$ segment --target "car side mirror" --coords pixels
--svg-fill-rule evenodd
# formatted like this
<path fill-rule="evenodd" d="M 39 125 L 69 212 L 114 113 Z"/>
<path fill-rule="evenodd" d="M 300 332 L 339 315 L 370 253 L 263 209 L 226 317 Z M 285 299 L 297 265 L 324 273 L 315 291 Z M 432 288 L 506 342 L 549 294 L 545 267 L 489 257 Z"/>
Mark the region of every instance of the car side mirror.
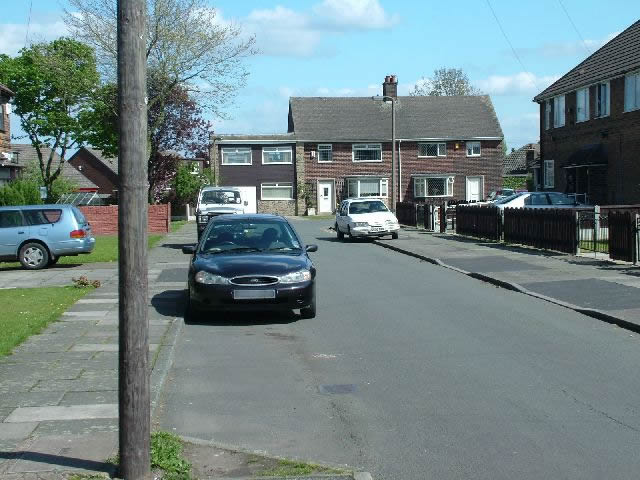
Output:
<path fill-rule="evenodd" d="M 318 250 L 318 246 L 314 244 L 310 245 L 307 245 L 305 248 L 306 252 L 315 252 Z"/>
<path fill-rule="evenodd" d="M 191 254 L 191 255 L 195 253 L 196 246 L 194 245 L 190 245 L 186 246 L 183 246 L 182 248 L 182 252 L 185 254 Z"/>

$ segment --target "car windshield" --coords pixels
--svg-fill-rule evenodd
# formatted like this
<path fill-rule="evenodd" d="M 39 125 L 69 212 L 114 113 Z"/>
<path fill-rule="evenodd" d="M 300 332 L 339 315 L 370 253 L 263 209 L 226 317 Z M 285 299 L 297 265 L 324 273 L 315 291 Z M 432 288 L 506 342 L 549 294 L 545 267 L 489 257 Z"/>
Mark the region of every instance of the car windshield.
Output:
<path fill-rule="evenodd" d="M 223 253 L 240 253 L 253 251 L 260 252 L 286 252 L 301 249 L 300 244 L 294 232 L 287 222 L 268 219 L 258 219 L 254 220 L 219 220 L 214 222 L 201 243 L 200 252 L 212 254 Z"/>
<path fill-rule="evenodd" d="M 494 204 L 499 205 L 507 203 L 514 199 L 519 197 L 525 193 L 517 193 L 512 195 L 511 195 L 500 199 L 494 202 Z"/>
<path fill-rule="evenodd" d="M 577 204 L 574 198 L 562 193 L 548 193 L 552 205 L 570 205 L 572 206 Z"/>
<path fill-rule="evenodd" d="M 385 204 L 381 201 L 363 201 L 361 202 L 355 202 L 350 204 L 349 209 L 349 214 L 361 214 L 381 212 L 387 212 L 388 210 Z"/>
<path fill-rule="evenodd" d="M 202 193 L 201 202 L 203 204 L 237 204 L 241 203 L 240 193 L 236 191 L 230 190 L 216 190 L 212 191 L 205 191 Z"/>

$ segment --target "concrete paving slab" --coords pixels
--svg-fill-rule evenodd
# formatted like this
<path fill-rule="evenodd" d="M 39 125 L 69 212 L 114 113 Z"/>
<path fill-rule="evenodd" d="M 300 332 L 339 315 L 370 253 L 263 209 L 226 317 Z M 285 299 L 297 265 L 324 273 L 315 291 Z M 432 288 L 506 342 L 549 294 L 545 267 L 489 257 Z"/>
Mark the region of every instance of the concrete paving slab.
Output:
<path fill-rule="evenodd" d="M 103 317 L 109 314 L 111 312 L 108 310 L 90 310 L 88 311 L 68 311 L 63 314 L 63 316 L 76 317 Z"/>
<path fill-rule="evenodd" d="M 118 418 L 109 418 L 107 419 L 73 420 L 65 421 L 47 421 L 39 422 L 38 426 L 33 433 L 34 436 L 57 435 L 80 435 L 93 434 L 103 432 L 118 432 Z M 108 458 L 111 452 L 104 452 L 103 458 Z"/>
<path fill-rule="evenodd" d="M 62 398 L 59 403 L 62 406 L 81 405 L 104 404 L 118 404 L 118 390 L 111 390 L 113 391 L 89 392 L 68 392 L 64 393 Z"/>
<path fill-rule="evenodd" d="M 3 407 L 14 407 L 12 408 L 23 407 L 54 406 L 59 404 L 64 395 L 64 392 L 17 392 L 15 393 L 11 393 L 3 394 L 0 400 L 0 404 Z"/>
<path fill-rule="evenodd" d="M 29 390 L 34 391 L 59 391 L 66 392 L 71 391 L 75 392 L 112 390 L 117 389 L 117 379 L 105 378 L 106 379 L 96 378 L 80 378 L 75 380 L 44 380 L 40 381 Z"/>
<path fill-rule="evenodd" d="M 21 423 L 3 423 L 0 427 L 0 440 L 19 439 L 29 437 L 38 425 L 38 422 L 25 422 Z"/>
<path fill-rule="evenodd" d="M 5 419 L 3 423 L 29 422 L 49 421 L 90 419 L 107 418 L 117 418 L 118 414 L 118 404 L 102 404 L 86 405 L 64 406 L 32 407 L 21 407 L 17 408 Z"/>
<path fill-rule="evenodd" d="M 118 304 L 118 298 L 84 298 L 79 300 L 75 303 L 80 304 Z"/>
<path fill-rule="evenodd" d="M 529 270 L 545 270 L 545 267 L 519 260 L 498 256 L 488 256 L 484 255 L 482 256 L 465 258 L 453 257 L 443 257 L 442 260 L 446 263 L 470 272 L 503 272 Z"/>
<path fill-rule="evenodd" d="M 102 351 L 115 352 L 119 351 L 119 344 L 75 344 L 71 349 L 71 351 L 96 351 L 94 352 Z M 149 344 L 149 350 L 153 351 L 157 350 L 158 346 L 157 344 Z"/>

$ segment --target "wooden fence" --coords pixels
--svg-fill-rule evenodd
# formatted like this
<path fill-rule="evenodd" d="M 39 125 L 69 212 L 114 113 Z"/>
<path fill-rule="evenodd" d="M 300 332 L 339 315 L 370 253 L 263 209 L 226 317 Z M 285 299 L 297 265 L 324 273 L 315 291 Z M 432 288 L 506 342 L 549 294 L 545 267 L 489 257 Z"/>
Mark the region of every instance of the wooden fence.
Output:
<path fill-rule="evenodd" d="M 481 206 L 457 205 L 455 209 L 455 229 L 456 233 L 490 240 L 499 241 L 501 237 L 501 228 L 500 215 L 497 207 L 492 205 Z"/>
<path fill-rule="evenodd" d="M 636 237 L 637 233 L 637 214 L 633 214 L 629 211 L 620 212 L 618 211 L 611 211 L 608 216 L 609 236 L 609 246 L 608 244 L 610 258 L 630 262 L 635 262 L 638 260 L 637 243 Z"/>
<path fill-rule="evenodd" d="M 539 209 L 517 208 L 505 208 L 503 214 L 503 222 L 504 242 L 532 246 L 538 248 L 558 251 L 575 254 L 578 246 L 576 213 L 570 209 Z"/>
<path fill-rule="evenodd" d="M 413 203 L 405 202 L 400 202 L 396 204 L 396 210 L 395 214 L 400 224 L 411 226 L 417 226 L 418 223 L 417 218 L 417 205 Z"/>

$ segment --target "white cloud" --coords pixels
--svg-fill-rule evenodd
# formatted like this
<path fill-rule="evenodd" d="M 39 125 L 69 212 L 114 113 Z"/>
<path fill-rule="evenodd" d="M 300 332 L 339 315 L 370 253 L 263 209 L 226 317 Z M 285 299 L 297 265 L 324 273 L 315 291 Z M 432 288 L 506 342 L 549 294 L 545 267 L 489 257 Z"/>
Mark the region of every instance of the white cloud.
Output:
<path fill-rule="evenodd" d="M 573 56 L 578 55 L 587 56 L 594 52 L 621 32 L 613 32 L 601 39 L 595 40 L 591 39 L 587 39 L 583 41 L 547 43 L 536 47 L 528 48 L 515 48 L 519 55 L 525 55 L 550 57 L 569 56 Z M 511 54 L 510 50 L 507 54 Z"/>
<path fill-rule="evenodd" d="M 67 28 L 62 20 L 58 20 L 47 23 L 32 22 L 28 28 L 26 24 L 18 24 L 4 23 L 0 24 L 0 54 L 6 54 L 12 56 L 16 55 L 20 49 L 25 46 L 25 38 L 27 41 L 27 46 L 33 42 L 50 41 L 67 33 Z"/>
<path fill-rule="evenodd" d="M 398 15 L 388 15 L 380 4 L 378 0 L 324 0 L 320 3 L 315 5 L 312 10 L 319 19 L 321 19 L 329 25 L 339 28 L 352 28 L 365 30 L 374 29 L 382 29 L 389 28 L 398 23 L 399 19 Z"/>
<path fill-rule="evenodd" d="M 504 76 L 498 75 L 493 75 L 474 83 L 485 93 L 491 95 L 510 95 L 535 94 L 541 91 L 559 78 L 559 75 L 539 77 L 530 72 L 520 72 L 513 75 L 508 75 Z"/>

